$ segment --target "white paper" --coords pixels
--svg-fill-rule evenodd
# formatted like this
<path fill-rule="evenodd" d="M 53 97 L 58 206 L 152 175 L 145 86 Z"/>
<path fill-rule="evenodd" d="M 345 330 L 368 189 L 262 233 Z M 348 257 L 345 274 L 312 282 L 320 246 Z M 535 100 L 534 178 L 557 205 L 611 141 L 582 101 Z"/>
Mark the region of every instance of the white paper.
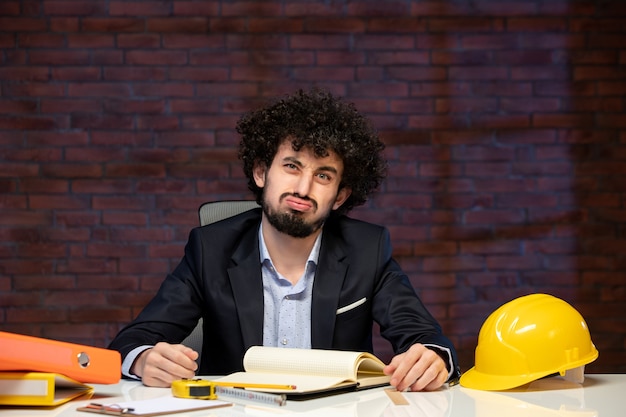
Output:
<path fill-rule="evenodd" d="M 121 409 L 128 409 L 128 413 L 140 415 L 145 414 L 161 413 L 182 411 L 186 411 L 203 408 L 216 407 L 230 405 L 231 403 L 224 401 L 216 400 L 187 399 L 170 396 L 165 397 L 125 402 L 121 402 L 110 404 L 106 404 L 106 407 L 113 407 Z"/>

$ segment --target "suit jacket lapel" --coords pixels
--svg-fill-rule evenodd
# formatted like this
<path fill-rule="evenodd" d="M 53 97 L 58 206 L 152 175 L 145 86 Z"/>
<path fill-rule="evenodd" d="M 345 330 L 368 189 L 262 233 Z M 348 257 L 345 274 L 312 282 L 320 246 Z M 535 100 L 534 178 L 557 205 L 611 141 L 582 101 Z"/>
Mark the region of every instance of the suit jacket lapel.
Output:
<path fill-rule="evenodd" d="M 348 267 L 343 249 L 338 245 L 338 241 L 327 226 L 324 232 L 313 289 L 311 319 L 311 337 L 312 347 L 328 349 L 332 347 L 336 315 L 340 293 L 346 273 Z"/>
<path fill-rule="evenodd" d="M 253 228 L 242 238 L 241 242 L 232 257 L 233 265 L 228 271 L 235 302 L 237 306 L 238 316 L 244 344 L 246 348 L 251 346 L 263 344 L 263 313 L 264 309 L 263 294 L 263 288 L 258 241 L 258 228 Z"/>

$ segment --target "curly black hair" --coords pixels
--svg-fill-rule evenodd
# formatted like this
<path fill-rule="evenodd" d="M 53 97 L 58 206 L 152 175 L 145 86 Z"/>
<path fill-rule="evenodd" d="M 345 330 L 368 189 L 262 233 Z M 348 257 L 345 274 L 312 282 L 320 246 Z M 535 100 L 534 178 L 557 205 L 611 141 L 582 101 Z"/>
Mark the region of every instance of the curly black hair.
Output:
<path fill-rule="evenodd" d="M 241 136 L 239 148 L 239 157 L 243 163 L 244 173 L 248 179 L 248 187 L 255 195 L 257 202 L 261 203 L 262 189 L 257 186 L 253 177 L 253 168 L 257 162 L 270 166 L 282 142 L 288 138 L 292 141 L 293 149 L 297 151 L 303 148 L 310 148 L 317 157 L 326 157 L 330 149 L 343 160 L 344 170 L 340 187 L 347 187 L 352 190 L 351 195 L 337 211 L 337 214 L 345 214 L 354 207 L 365 203 L 369 194 L 379 187 L 386 174 L 387 165 L 382 155 L 384 144 L 380 141 L 377 133 L 370 125 L 366 118 L 357 111 L 353 104 L 346 103 L 322 90 L 315 89 L 308 92 L 301 90 L 266 107 L 244 114 L 237 124 L 236 129 Z"/>

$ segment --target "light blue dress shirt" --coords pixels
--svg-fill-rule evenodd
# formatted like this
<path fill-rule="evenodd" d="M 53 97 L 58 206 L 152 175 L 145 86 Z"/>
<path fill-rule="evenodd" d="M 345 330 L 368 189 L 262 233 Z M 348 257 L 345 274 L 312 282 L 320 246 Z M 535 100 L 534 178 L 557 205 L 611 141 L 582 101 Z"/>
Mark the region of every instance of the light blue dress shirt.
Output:
<path fill-rule="evenodd" d="M 259 243 L 264 295 L 264 311 L 263 346 L 298 348 L 311 348 L 311 308 L 313 283 L 321 244 L 321 232 L 317 238 L 307 260 L 304 273 L 294 286 L 275 269 L 263 238 L 262 227 L 259 228 Z"/>

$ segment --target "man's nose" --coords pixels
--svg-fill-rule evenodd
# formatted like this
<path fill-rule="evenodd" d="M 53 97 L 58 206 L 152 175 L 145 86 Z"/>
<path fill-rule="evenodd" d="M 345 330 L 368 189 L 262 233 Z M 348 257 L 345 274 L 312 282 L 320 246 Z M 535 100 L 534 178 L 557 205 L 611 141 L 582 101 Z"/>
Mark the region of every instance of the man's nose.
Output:
<path fill-rule="evenodd" d="M 311 188 L 312 180 L 313 179 L 308 176 L 304 175 L 301 175 L 296 183 L 294 187 L 294 193 L 300 196 L 300 197 L 304 197 L 308 196 L 309 193 Z"/>

